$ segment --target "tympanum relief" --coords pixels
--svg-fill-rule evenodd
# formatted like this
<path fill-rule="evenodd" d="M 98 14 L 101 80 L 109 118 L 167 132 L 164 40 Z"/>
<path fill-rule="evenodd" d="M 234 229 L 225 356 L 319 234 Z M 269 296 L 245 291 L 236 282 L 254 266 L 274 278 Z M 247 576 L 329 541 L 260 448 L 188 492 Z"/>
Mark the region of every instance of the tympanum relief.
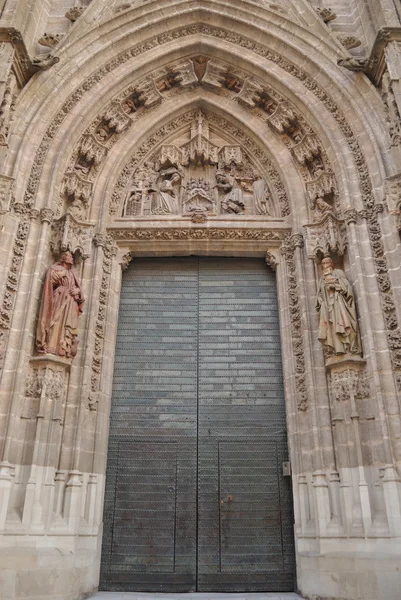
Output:
<path fill-rule="evenodd" d="M 128 189 L 123 213 L 123 217 L 176 216 L 189 216 L 204 215 L 208 217 L 246 215 L 275 216 L 272 197 L 268 184 L 241 146 L 230 143 L 212 130 L 203 112 L 199 110 L 191 127 L 172 143 L 163 145 L 134 172 Z"/>

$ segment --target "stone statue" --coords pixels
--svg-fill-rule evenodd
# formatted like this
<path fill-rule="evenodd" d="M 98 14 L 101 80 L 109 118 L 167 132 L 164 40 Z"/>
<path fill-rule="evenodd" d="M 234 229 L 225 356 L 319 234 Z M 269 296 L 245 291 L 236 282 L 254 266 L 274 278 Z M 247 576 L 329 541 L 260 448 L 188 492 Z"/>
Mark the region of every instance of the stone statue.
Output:
<path fill-rule="evenodd" d="M 156 201 L 152 211 L 155 214 L 177 214 L 179 211 L 179 202 L 181 182 L 181 175 L 178 170 L 173 167 L 161 172 L 161 182 L 159 186 Z"/>
<path fill-rule="evenodd" d="M 265 180 L 259 177 L 253 184 L 253 192 L 255 205 L 257 214 L 271 216 L 271 210 L 269 204 L 270 199 L 267 192 Z"/>
<path fill-rule="evenodd" d="M 217 188 L 226 193 L 225 194 L 221 202 L 221 207 L 225 212 L 238 214 L 242 212 L 244 208 L 243 197 L 243 193 L 234 176 L 231 174 L 219 171 L 216 174 Z"/>
<path fill-rule="evenodd" d="M 71 252 L 64 252 L 58 261 L 48 269 L 45 279 L 39 316 L 36 339 L 36 346 L 39 353 L 53 354 L 67 358 L 73 358 L 77 352 L 77 334 L 78 318 L 83 308 L 84 301 L 79 283 L 71 268 L 75 262 Z"/>
<path fill-rule="evenodd" d="M 320 280 L 316 305 L 319 317 L 319 329 L 318 338 L 324 347 L 328 355 L 335 355 L 352 354 L 361 355 L 361 346 L 354 297 L 351 286 L 342 270 L 335 269 L 331 258 L 325 257 L 322 262 L 323 274 Z"/>

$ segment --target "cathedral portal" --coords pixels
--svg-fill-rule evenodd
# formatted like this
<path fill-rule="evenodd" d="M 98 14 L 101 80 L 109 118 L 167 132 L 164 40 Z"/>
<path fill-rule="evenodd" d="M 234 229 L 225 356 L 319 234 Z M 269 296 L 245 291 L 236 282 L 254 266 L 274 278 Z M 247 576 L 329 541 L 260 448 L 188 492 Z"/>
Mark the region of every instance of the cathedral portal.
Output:
<path fill-rule="evenodd" d="M 112 402 L 106 487 L 101 589 L 120 591 L 294 591 L 295 561 L 292 526 L 292 502 L 289 472 L 282 473 L 288 460 L 280 336 L 275 275 L 261 259 L 195 257 L 159 259 L 136 259 L 123 276 Z"/>

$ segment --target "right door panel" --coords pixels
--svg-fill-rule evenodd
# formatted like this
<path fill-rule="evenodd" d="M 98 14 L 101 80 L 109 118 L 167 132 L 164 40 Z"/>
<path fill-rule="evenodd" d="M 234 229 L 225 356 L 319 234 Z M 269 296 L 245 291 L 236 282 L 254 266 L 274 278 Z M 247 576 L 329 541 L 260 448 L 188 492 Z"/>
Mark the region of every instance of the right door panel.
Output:
<path fill-rule="evenodd" d="M 287 460 L 286 445 L 286 428 L 277 299 L 275 277 L 262 260 L 248 259 L 200 258 L 199 274 L 198 485 L 198 591 L 290 591 L 294 589 L 294 546 L 292 528 L 292 506 L 290 480 L 282 476 L 282 461 Z"/>

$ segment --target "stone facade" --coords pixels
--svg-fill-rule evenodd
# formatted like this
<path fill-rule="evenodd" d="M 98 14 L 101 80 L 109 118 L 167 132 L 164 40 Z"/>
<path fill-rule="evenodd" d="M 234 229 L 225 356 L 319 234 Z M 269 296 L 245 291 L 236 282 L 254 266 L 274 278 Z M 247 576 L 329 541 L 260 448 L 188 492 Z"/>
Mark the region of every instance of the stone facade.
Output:
<path fill-rule="evenodd" d="M 310 600 L 399 600 L 401 539 L 401 280 L 400 257 L 401 201 L 401 11 L 392 0 L 282 0 L 279 4 L 261 0 L 11 0 L 0 2 L 0 378 L 0 584 L 2 599 L 71 600 L 85 597 L 98 588 L 103 498 L 116 325 L 122 270 L 136 256 L 206 255 L 263 256 L 277 272 L 288 431 L 293 479 L 298 588 Z M 74 359 L 35 352 L 35 337 L 43 281 L 47 270 L 66 249 L 72 252 L 86 304 L 79 322 L 79 350 Z M 349 282 L 355 296 L 363 354 L 328 356 L 319 342 L 315 300 L 323 256 L 330 256 Z"/>

